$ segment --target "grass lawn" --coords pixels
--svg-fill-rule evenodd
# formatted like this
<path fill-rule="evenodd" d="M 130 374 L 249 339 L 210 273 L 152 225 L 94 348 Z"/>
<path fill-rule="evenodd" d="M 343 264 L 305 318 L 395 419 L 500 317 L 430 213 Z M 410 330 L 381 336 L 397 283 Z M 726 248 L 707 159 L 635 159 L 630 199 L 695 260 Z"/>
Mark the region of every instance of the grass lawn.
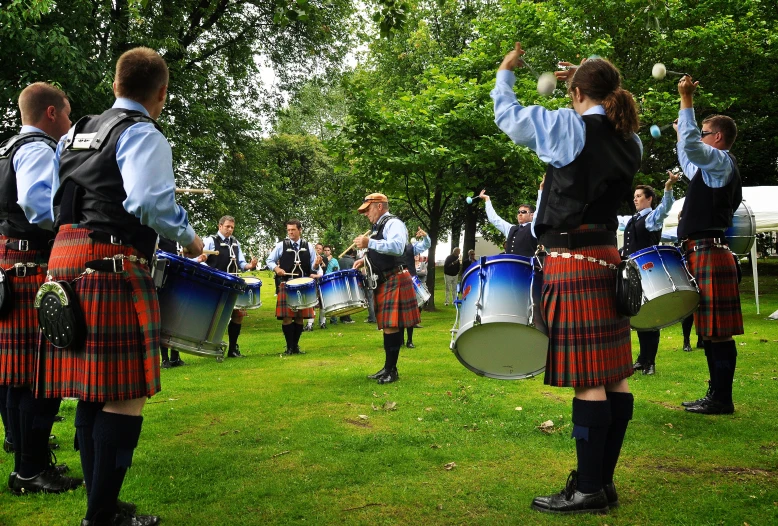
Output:
<path fill-rule="evenodd" d="M 140 512 L 161 514 L 165 525 L 382 524 L 778 525 L 778 322 L 766 319 L 778 306 L 778 261 L 759 262 L 761 315 L 757 315 L 749 269 L 741 287 L 746 335 L 737 338 L 739 357 L 734 389 L 736 414 L 714 417 L 685 413 L 678 403 L 704 395 L 707 371 L 703 351 L 683 353 L 680 324 L 662 331 L 656 376 L 635 375 L 630 382 L 637 403 L 615 478 L 622 506 L 605 516 L 554 517 L 529 510 L 533 496 L 559 491 L 575 461 L 570 418 L 572 390 L 546 387 L 541 377 L 523 381 L 501 381 L 478 377 L 463 367 L 448 349 L 455 312 L 452 306 L 422 313 L 423 328 L 414 333 L 415 349 L 402 349 L 399 365 L 401 381 L 383 387 L 365 378 L 383 365 L 382 334 L 364 321 L 366 313 L 354 315 L 355 323 L 302 334 L 301 346 L 306 355 L 285 357 L 280 323 L 274 319 L 273 279 L 261 272 L 263 306 L 246 317 L 240 343 L 245 359 L 216 360 L 182 355 L 188 366 L 162 371 L 163 391 L 146 404 L 143 434 L 120 498 L 137 503 Z M 7 489 L 0 493 L 0 525 L 78 525 L 86 509 L 84 488 L 62 495 L 12 496 Z M 78 454 L 71 449 L 75 401 L 64 401 L 60 412 L 66 419 L 53 428 L 60 441 L 59 461 L 68 463 L 77 477 L 81 472 Z M 0 456 L 0 481 L 14 467 L 11 454 Z M 442 306 L 443 283 L 440 271 L 436 298 Z M 550 419 L 554 424 L 552 432 L 541 432 L 539 425 Z M 633 355 L 637 355 L 637 336 L 633 333 Z"/>

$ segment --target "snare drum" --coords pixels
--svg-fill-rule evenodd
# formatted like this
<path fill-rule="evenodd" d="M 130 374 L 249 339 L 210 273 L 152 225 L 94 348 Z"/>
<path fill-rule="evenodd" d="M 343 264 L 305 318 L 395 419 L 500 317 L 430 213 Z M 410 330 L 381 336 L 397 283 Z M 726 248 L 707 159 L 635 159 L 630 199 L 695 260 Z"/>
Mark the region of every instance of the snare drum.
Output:
<path fill-rule="evenodd" d="M 476 374 L 497 379 L 519 379 L 532 377 L 544 372 L 548 347 L 547 331 L 540 314 L 540 280 L 535 280 L 531 258 L 509 254 L 481 257 L 479 264 L 474 264 L 466 271 L 461 284 L 462 300 L 457 302 L 457 321 L 452 332 L 451 348 L 461 363 Z"/>
<path fill-rule="evenodd" d="M 362 274 L 359 270 L 347 269 L 330 273 L 321 277 L 319 281 L 319 287 L 322 309 L 326 316 L 344 316 L 360 312 L 368 308 L 364 287 L 364 279 Z"/>
<path fill-rule="evenodd" d="M 309 277 L 301 277 L 285 282 L 285 286 L 287 298 L 287 304 L 289 308 L 295 311 L 315 307 L 318 302 L 316 287 L 316 283 L 314 279 Z"/>
<path fill-rule="evenodd" d="M 236 304 L 236 308 L 245 309 L 255 309 L 261 307 L 262 304 L 260 294 L 262 283 L 261 279 L 253 277 L 242 277 L 245 284 L 245 292 L 238 297 Z"/>
<path fill-rule="evenodd" d="M 413 287 L 416 294 L 417 303 L 419 308 L 420 308 L 429 301 L 431 295 L 425 284 L 420 281 L 419 277 L 414 275 L 412 278 Z"/>
<path fill-rule="evenodd" d="M 727 240 L 730 250 L 737 255 L 745 255 L 749 254 L 755 241 L 756 229 L 755 215 L 748 204 L 743 200 L 733 216 L 733 225 L 725 231 L 725 236 Z"/>
<path fill-rule="evenodd" d="M 699 303 L 699 292 L 695 281 L 688 271 L 679 249 L 671 246 L 653 246 L 633 253 L 628 260 L 636 266 L 640 274 L 643 293 L 643 302 L 638 314 L 630 319 L 631 327 L 637 330 L 654 330 L 669 326 L 685 318 L 695 310 Z"/>
<path fill-rule="evenodd" d="M 157 261 L 166 261 L 162 286 L 158 292 L 161 315 L 161 345 L 168 348 L 192 354 L 222 358 L 226 347 L 222 340 L 239 295 L 243 293 L 245 286 L 242 280 L 234 276 L 195 262 L 183 257 L 157 250 Z"/>

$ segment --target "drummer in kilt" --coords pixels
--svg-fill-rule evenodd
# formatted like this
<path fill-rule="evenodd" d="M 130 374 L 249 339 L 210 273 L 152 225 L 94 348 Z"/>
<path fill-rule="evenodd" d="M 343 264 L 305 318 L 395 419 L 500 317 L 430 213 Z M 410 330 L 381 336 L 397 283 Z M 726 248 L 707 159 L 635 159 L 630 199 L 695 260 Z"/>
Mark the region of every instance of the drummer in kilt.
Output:
<path fill-rule="evenodd" d="M 710 378 L 708 391 L 701 399 L 681 403 L 690 412 L 704 414 L 730 414 L 734 412 L 732 389 L 737 360 L 737 349 L 733 336 L 744 334 L 736 264 L 723 233 L 731 225 L 734 214 L 742 200 L 742 183 L 736 160 L 729 151 L 736 139 L 737 127 L 733 119 L 723 115 L 708 116 L 703 120 L 701 129 L 697 128 L 693 106 L 693 95 L 698 84 L 688 74 L 679 80 L 680 108 L 679 117 L 675 126 L 678 137 L 678 157 L 680 165 L 690 181 L 685 201 L 679 217 L 678 236 L 682 243 L 690 273 L 694 276 L 700 291 L 699 309 L 694 313 L 694 324 L 703 340 Z"/>
<path fill-rule="evenodd" d="M 147 398 L 160 391 L 160 308 L 149 268 L 158 234 L 180 243 L 191 258 L 201 252 L 203 245 L 188 223 L 186 212 L 175 203 L 171 148 L 156 122 L 167 98 L 168 67 L 156 51 L 141 47 L 126 51 L 117 62 L 113 89 L 117 98 L 112 108 L 101 114 L 82 117 L 58 145 L 52 183 L 56 235 L 49 263 L 49 281 L 64 281 L 71 288 L 85 319 L 84 335 L 69 342 L 67 333 L 62 335 L 59 348 L 44 344 L 38 363 L 36 395 L 43 397 L 73 397 L 78 399 L 75 420 L 77 446 L 80 454 L 88 500 L 83 526 L 106 525 L 151 525 L 159 523 L 158 516 L 133 516 L 134 506 L 118 502 L 118 496 L 140 435 L 143 419 L 141 415 Z M 61 306 L 56 313 L 65 316 L 67 309 Z"/>
<path fill-rule="evenodd" d="M 375 308 L 378 328 L 383 330 L 385 357 L 384 367 L 374 374 L 368 376 L 369 379 L 376 379 L 379 384 L 393 383 L 399 379 L 397 365 L 400 349 L 403 343 L 403 329 L 413 327 L 421 323 L 416 297 L 404 254 L 408 239 L 407 228 L 401 220 L 389 213 L 388 198 L 382 193 L 374 193 L 367 196 L 358 210 L 359 214 L 364 214 L 374 226 L 371 236 L 359 236 L 353 240 L 357 249 L 368 249 L 366 256 L 378 278 L 379 283 L 375 295 Z M 354 268 L 359 268 L 365 265 L 365 258 L 355 260 Z"/>
<path fill-rule="evenodd" d="M 43 492 L 59 493 L 81 486 L 81 480 L 62 475 L 68 466 L 54 466 L 49 449 L 49 436 L 61 401 L 59 397 L 35 398 L 33 394 L 35 359 L 39 344 L 39 332 L 34 302 L 36 294 L 45 279 L 51 241 L 54 237 L 51 218 L 51 170 L 58 138 L 65 134 L 70 126 L 70 104 L 64 92 L 49 84 L 38 82 L 26 87 L 19 96 L 22 125 L 21 132 L 0 145 L 0 265 L 4 273 L 3 279 L 9 286 L 3 294 L 0 318 L 0 412 L 6 425 L 5 447 L 14 453 L 14 470 L 9 474 L 8 486 L 15 494 Z M 38 225 L 31 224 L 29 218 L 36 221 Z"/>
<path fill-rule="evenodd" d="M 558 79 L 567 81 L 567 91 L 572 100 L 572 109 L 548 110 L 539 106 L 524 107 L 515 99 L 513 69 L 522 66 L 520 43 L 506 55 L 500 67 L 492 94 L 496 123 L 514 142 L 531 148 L 548 164 L 534 221 L 543 263 L 542 311 L 548 327 L 549 345 L 545 374 L 545 384 L 573 388 L 572 419 L 578 464 L 561 493 L 534 498 L 531 508 L 546 513 L 606 513 L 619 502 L 612 478 L 635 402 L 626 380 L 632 373 L 630 321 L 616 311 L 616 269 L 621 260 L 616 246 L 617 208 L 630 197 L 633 179 L 639 167 L 643 147 L 636 133 L 639 126 L 637 106 L 631 94 L 621 88 L 620 72 L 606 59 L 585 60 L 579 67 L 557 72 Z"/>
<path fill-rule="evenodd" d="M 282 321 L 282 330 L 285 338 L 286 346 L 284 354 L 288 355 L 305 354 L 299 347 L 299 341 L 304 328 L 305 319 L 316 317 L 314 307 L 295 310 L 289 307 L 285 283 L 292 279 L 303 277 L 318 278 L 322 273 L 320 266 L 318 271 L 314 272 L 318 256 L 307 241 L 301 239 L 301 222 L 296 219 L 291 219 L 285 222 L 288 237 L 277 244 L 271 252 L 266 261 L 268 269 L 274 272 L 281 280 L 277 296 L 276 315 L 277 319 Z"/>

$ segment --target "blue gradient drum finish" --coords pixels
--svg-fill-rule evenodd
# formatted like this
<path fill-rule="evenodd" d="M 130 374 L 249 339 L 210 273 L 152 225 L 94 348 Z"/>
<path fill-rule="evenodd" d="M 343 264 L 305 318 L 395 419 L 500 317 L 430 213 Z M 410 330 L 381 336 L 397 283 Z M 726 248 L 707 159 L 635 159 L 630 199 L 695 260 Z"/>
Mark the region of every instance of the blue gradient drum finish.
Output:
<path fill-rule="evenodd" d="M 671 246 L 653 246 L 633 253 L 629 259 L 629 263 L 636 266 L 640 274 L 643 291 L 643 302 L 639 313 L 630 319 L 631 327 L 637 330 L 661 329 L 680 321 L 695 311 L 699 303 L 699 292 L 695 282 L 687 270 L 680 250 Z"/>
<path fill-rule="evenodd" d="M 308 277 L 300 277 L 286 282 L 285 285 L 287 296 L 287 304 L 291 310 L 298 310 L 315 307 L 318 303 L 318 299 L 315 279 Z"/>
<path fill-rule="evenodd" d="M 733 216 L 733 225 L 725 231 L 725 236 L 728 244 L 731 251 L 738 255 L 749 255 L 755 241 L 756 229 L 755 215 L 748 204 L 743 200 Z"/>
<path fill-rule="evenodd" d="M 245 284 L 245 290 L 238 298 L 236 304 L 236 308 L 245 309 L 249 310 L 259 308 L 262 304 L 260 296 L 262 283 L 261 279 L 253 277 L 243 277 L 242 279 Z"/>
<path fill-rule="evenodd" d="M 223 357 L 225 346 L 222 340 L 238 297 L 245 289 L 245 283 L 239 278 L 179 256 L 161 251 L 156 251 L 157 261 L 166 260 L 163 282 L 158 292 L 162 320 L 161 344 L 166 347 L 195 355 Z"/>
<path fill-rule="evenodd" d="M 319 283 L 319 289 L 321 297 L 322 307 L 326 316 L 345 316 L 362 311 L 368 308 L 364 287 L 364 279 L 362 273 L 355 269 L 346 269 L 321 276 Z"/>
<path fill-rule="evenodd" d="M 417 276 L 412 276 L 412 281 L 414 290 L 416 294 L 417 303 L 419 308 L 420 308 L 429 301 L 431 295 L 429 291 L 425 285 L 421 281 Z"/>
<path fill-rule="evenodd" d="M 544 372 L 548 347 L 547 331 L 540 315 L 540 280 L 533 281 L 532 259 L 515 255 L 504 254 L 480 258 L 480 265 L 474 265 L 464 274 L 461 286 L 462 297 L 461 304 L 457 304 L 459 327 L 452 330 L 451 348 L 464 366 L 479 375 L 499 379 L 519 379 L 532 377 Z M 532 302 L 533 294 L 537 300 Z"/>

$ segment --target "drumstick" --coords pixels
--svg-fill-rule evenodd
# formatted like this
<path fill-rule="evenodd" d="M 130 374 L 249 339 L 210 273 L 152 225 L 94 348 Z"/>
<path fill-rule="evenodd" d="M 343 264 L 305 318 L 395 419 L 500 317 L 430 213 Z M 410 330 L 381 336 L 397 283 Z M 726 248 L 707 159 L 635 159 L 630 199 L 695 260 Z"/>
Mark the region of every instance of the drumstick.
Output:
<path fill-rule="evenodd" d="M 178 193 L 201 194 L 209 194 L 213 193 L 211 189 L 187 188 L 176 188 L 174 193 L 180 194 Z"/>
<path fill-rule="evenodd" d="M 219 251 L 217 250 L 209 250 L 203 249 L 201 253 L 205 255 L 214 255 L 218 256 L 219 255 Z"/>
<path fill-rule="evenodd" d="M 345 254 L 353 248 L 355 247 L 355 243 L 352 243 L 345 251 L 338 256 L 338 259 L 342 258 Z M 366 236 L 371 233 L 372 229 L 372 228 L 362 234 Z"/>

